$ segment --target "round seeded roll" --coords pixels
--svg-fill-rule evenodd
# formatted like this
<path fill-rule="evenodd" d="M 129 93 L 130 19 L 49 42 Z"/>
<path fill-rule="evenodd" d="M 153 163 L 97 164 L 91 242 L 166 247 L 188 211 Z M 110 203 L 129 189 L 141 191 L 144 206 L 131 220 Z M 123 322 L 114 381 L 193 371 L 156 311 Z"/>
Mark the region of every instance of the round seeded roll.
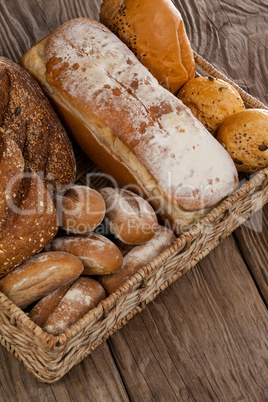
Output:
<path fill-rule="evenodd" d="M 253 173 L 267 166 L 268 166 L 268 111 L 261 109 L 247 109 L 231 116 L 226 119 L 218 131 L 217 139 L 229 153 L 233 160 L 239 172 Z"/>
<path fill-rule="evenodd" d="M 82 262 L 84 266 L 83 274 L 90 275 L 106 275 L 119 270 L 121 267 L 123 262 L 123 258 L 122 254 L 116 245 L 104 236 L 96 233 L 91 233 L 87 235 L 59 237 L 54 239 L 48 246 L 49 249 L 56 251 L 64 251 L 76 255 Z"/>
<path fill-rule="evenodd" d="M 55 201 L 60 225 L 66 232 L 76 234 L 82 234 L 92 232 L 102 221 L 105 214 L 105 204 L 103 199 L 99 192 L 87 186 L 75 185 L 66 191 L 63 196 L 59 195 L 55 197 Z"/>
<path fill-rule="evenodd" d="M 141 244 L 150 240 L 156 233 L 158 226 L 157 217 L 152 207 L 146 200 L 130 191 L 129 190 L 107 187 L 100 190 L 100 192 L 104 199 L 106 206 L 106 212 L 105 221 L 110 231 L 120 240 L 124 243 L 131 244 Z"/>
<path fill-rule="evenodd" d="M 219 127 L 228 116 L 244 109 L 245 107 L 242 98 L 235 88 L 230 84 L 220 79 L 216 79 L 211 76 L 207 77 L 198 77 L 187 82 L 179 92 L 177 96 L 186 106 L 190 108 L 194 116 L 214 135 L 215 135 Z"/>

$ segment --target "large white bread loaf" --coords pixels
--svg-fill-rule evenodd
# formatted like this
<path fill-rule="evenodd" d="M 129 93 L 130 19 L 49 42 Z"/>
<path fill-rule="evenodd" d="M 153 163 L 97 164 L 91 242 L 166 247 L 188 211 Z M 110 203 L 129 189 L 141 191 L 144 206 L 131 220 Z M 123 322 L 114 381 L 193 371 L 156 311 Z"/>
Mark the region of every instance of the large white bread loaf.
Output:
<path fill-rule="evenodd" d="M 112 175 L 121 187 L 132 183 L 132 190 L 141 191 L 162 217 L 167 218 L 177 232 L 184 230 L 188 225 L 197 220 L 212 206 L 233 191 L 238 182 L 236 169 L 229 155 L 223 148 L 181 102 L 169 92 L 160 86 L 157 81 L 128 48 L 113 34 L 105 27 L 97 21 L 85 18 L 79 18 L 67 22 L 27 52 L 20 62 L 41 84 L 54 103 L 63 121 L 77 142 L 88 155 L 103 171 Z"/>

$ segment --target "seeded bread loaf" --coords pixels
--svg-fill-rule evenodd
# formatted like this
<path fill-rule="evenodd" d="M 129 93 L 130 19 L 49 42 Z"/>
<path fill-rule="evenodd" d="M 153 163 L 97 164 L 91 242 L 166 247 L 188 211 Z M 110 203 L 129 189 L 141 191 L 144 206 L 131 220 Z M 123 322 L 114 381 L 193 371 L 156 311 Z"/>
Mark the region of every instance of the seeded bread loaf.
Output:
<path fill-rule="evenodd" d="M 171 0 L 104 0 L 100 12 L 100 21 L 119 37 L 134 53 L 143 65 L 145 65 L 162 86 L 168 89 L 174 94 L 190 79 L 194 78 L 195 74 L 195 64 L 191 47 L 185 30 L 183 21 L 180 13 Z"/>
<path fill-rule="evenodd" d="M 0 127 L 0 238 L 0 278 L 32 255 L 42 250 L 45 245 L 54 237 L 58 229 L 56 212 L 52 200 L 39 176 L 34 172 L 26 170 L 24 158 L 16 142 L 5 132 Z"/>
<path fill-rule="evenodd" d="M 268 166 L 268 111 L 263 109 L 246 109 L 230 116 L 224 121 L 219 130 L 217 135 L 217 139 L 229 153 L 233 160 L 239 172 L 254 173 Z"/>
<path fill-rule="evenodd" d="M 244 109 L 245 107 L 242 98 L 236 89 L 230 84 L 220 79 L 216 79 L 213 77 L 209 76 L 207 77 L 198 77 L 187 82 L 179 92 L 177 96 L 186 106 L 190 108 L 195 117 L 215 136 L 219 128 L 227 117 Z"/>
<path fill-rule="evenodd" d="M 75 160 L 71 143 L 63 127 L 47 99 L 36 82 L 25 69 L 7 58 L 0 57 L 0 127 L 15 141 L 22 152 L 25 161 L 26 167 L 40 174 L 46 185 L 56 186 L 64 186 L 75 181 L 76 167 Z"/>

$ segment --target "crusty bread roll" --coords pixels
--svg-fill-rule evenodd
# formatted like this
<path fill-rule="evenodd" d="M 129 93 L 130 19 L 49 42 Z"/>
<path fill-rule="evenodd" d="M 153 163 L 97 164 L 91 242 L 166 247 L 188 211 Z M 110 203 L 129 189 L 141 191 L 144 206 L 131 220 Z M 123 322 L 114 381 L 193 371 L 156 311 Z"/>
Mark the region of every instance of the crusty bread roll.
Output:
<path fill-rule="evenodd" d="M 174 94 L 190 79 L 195 77 L 195 64 L 190 44 L 186 33 L 181 15 L 178 10 L 173 4 L 171 0 L 104 0 L 100 12 L 100 21 L 110 29 L 124 42 L 125 42 L 138 58 L 148 69 L 158 81 L 162 85 Z"/>
<path fill-rule="evenodd" d="M 54 335 L 57 335 L 63 332 L 81 318 L 91 309 L 96 306 L 100 301 L 106 297 L 103 287 L 96 281 L 88 277 L 81 276 L 75 281 L 69 289 L 60 289 L 40 300 L 30 313 L 30 318 L 45 331 Z"/>
<path fill-rule="evenodd" d="M 109 295 L 112 293 L 141 268 L 152 260 L 156 257 L 168 247 L 172 242 L 176 240 L 174 233 L 169 229 L 160 225 L 155 235 L 151 240 L 144 244 L 139 246 L 134 247 L 133 249 L 124 256 L 122 268 L 119 271 L 109 275 L 97 278 L 104 288 L 107 294 Z"/>
<path fill-rule="evenodd" d="M 99 234 L 93 232 L 87 235 L 77 236 L 56 237 L 47 247 L 47 250 L 64 251 L 76 255 L 82 262 L 84 266 L 83 275 L 105 275 L 117 271 L 121 268 L 123 261 L 123 255 L 115 244 L 105 237 Z"/>
<path fill-rule="evenodd" d="M 18 265 L 34 254 L 42 250 L 45 245 L 56 235 L 58 227 L 56 211 L 52 201 L 43 183 L 38 175 L 34 172 L 25 170 L 25 161 L 21 151 L 16 143 L 4 130 L 0 128 L 0 170 L 1 174 L 0 181 L 0 277 L 4 276 Z"/>
<path fill-rule="evenodd" d="M 87 186 L 75 185 L 66 191 L 63 196 L 59 195 L 55 197 L 56 207 L 58 215 L 60 227 L 69 233 L 80 234 L 88 233 L 94 230 L 103 220 L 105 213 L 105 204 L 103 199 L 99 192 Z"/>
<path fill-rule="evenodd" d="M 76 165 L 71 143 L 66 133 L 55 112 L 36 81 L 30 76 L 28 72 L 16 63 L 4 57 L 0 57 L 0 125 L 10 136 L 15 141 L 22 152 L 25 161 L 26 167 L 40 174 L 46 185 L 56 186 L 64 186 L 74 182 L 76 174 Z"/>
<path fill-rule="evenodd" d="M 40 299 L 35 305 L 30 312 L 29 316 L 31 320 L 35 322 L 38 326 L 42 328 L 44 326 L 52 312 L 55 310 L 61 300 L 65 295 L 73 283 L 67 283 L 67 285 L 58 288 L 52 292 Z"/>
<path fill-rule="evenodd" d="M 216 79 L 211 76 L 206 77 L 198 77 L 187 82 L 179 92 L 178 97 L 186 106 L 190 108 L 194 116 L 215 136 L 218 129 L 225 119 L 229 116 L 244 109 L 245 107 L 242 99 L 238 91 L 230 84 L 220 79 Z"/>
<path fill-rule="evenodd" d="M 105 221 L 110 231 L 120 240 L 124 243 L 131 244 L 141 244 L 150 240 L 155 234 L 158 227 L 158 223 L 156 215 L 153 209 L 149 203 L 141 197 L 130 191 L 123 189 L 106 187 L 99 190 L 105 201 L 106 211 Z"/>
<path fill-rule="evenodd" d="M 192 222 L 196 221 L 214 205 L 234 190 L 238 182 L 237 171 L 229 155 L 202 125 L 178 99 L 158 84 L 156 80 L 121 41 L 99 22 L 85 18 L 79 18 L 66 23 L 27 52 L 20 61 L 23 66 L 36 77 L 52 100 L 66 126 L 87 155 L 105 172 L 114 177 L 120 187 L 131 184 L 139 190 L 164 219 L 168 219 L 177 233 L 187 229 Z"/>
<path fill-rule="evenodd" d="M 0 280 L 0 291 L 2 292 L 19 307 L 24 308 L 58 288 L 74 281 L 83 271 L 83 264 L 78 258 L 71 254 L 59 251 L 57 252 L 49 252 L 38 254 L 34 256 L 22 264 L 3 278 Z"/>
<path fill-rule="evenodd" d="M 268 110 L 260 109 L 247 109 L 231 116 L 226 119 L 218 131 L 217 139 L 225 148 L 231 156 L 239 172 L 253 173 L 268 166 Z"/>

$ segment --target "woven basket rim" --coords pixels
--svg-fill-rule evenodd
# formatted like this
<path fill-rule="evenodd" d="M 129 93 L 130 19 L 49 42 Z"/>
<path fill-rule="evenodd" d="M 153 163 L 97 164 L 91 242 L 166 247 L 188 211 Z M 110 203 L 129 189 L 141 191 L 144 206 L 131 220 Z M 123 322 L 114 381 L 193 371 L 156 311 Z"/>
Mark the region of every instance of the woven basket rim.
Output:
<path fill-rule="evenodd" d="M 150 274 L 164 263 L 175 254 L 187 250 L 191 243 L 202 231 L 205 228 L 224 213 L 229 210 L 242 195 L 255 191 L 259 187 L 262 189 L 264 181 L 268 179 L 268 166 L 255 174 L 251 179 L 246 181 L 235 191 L 229 196 L 223 200 L 198 222 L 193 225 L 190 229 L 179 236 L 170 246 L 151 261 L 140 269 L 113 293 L 88 312 L 79 320 L 64 332 L 56 336 L 45 332 L 30 319 L 27 313 L 18 307 L 0 291 L 0 306 L 6 309 L 15 320 L 17 324 L 27 328 L 27 330 L 34 334 L 43 345 L 51 350 L 58 347 L 63 347 L 68 341 L 79 333 L 82 328 L 91 324 L 107 314 L 115 305 L 118 300 L 133 289 L 137 284 L 141 284 L 146 278 Z M 240 94 L 244 102 L 255 108 L 259 108 L 268 110 L 268 107 L 256 98 L 250 95 L 224 74 L 220 72 L 210 63 L 193 51 L 195 62 L 205 71 L 216 78 L 220 78 L 228 82 L 234 86 Z"/>

